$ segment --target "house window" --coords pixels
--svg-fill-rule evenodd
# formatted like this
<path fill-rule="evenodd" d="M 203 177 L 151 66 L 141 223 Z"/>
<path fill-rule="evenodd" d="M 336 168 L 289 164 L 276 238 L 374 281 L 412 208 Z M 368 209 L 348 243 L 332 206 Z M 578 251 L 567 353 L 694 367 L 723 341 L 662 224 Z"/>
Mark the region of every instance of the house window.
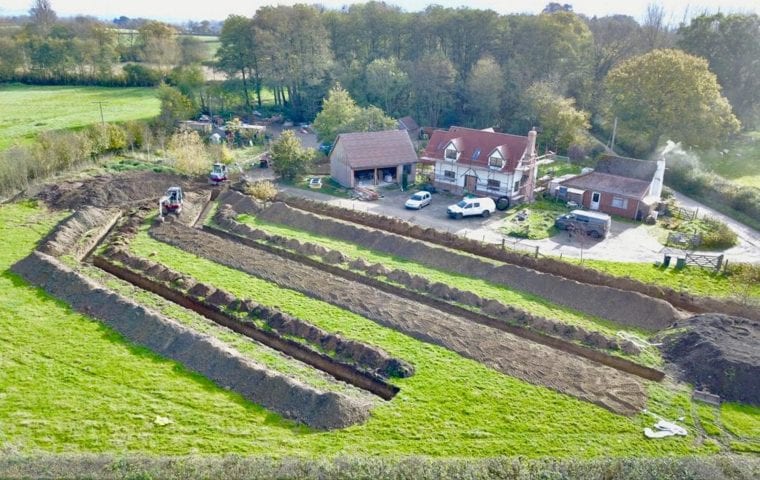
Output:
<path fill-rule="evenodd" d="M 448 161 L 449 160 L 453 161 L 457 159 L 457 150 L 453 149 L 449 148 L 451 149 L 446 149 L 445 153 L 445 157 Z"/>
<path fill-rule="evenodd" d="M 450 170 L 445 170 L 444 172 L 444 176 L 445 180 L 454 182 L 456 178 L 455 172 Z"/>
<path fill-rule="evenodd" d="M 627 199 L 622 197 L 614 196 L 612 200 L 611 206 L 615 208 L 626 209 L 628 204 L 628 200 Z"/>
<path fill-rule="evenodd" d="M 500 185 L 501 181 L 489 179 L 487 182 L 487 189 L 492 190 L 498 190 L 501 188 Z"/>
<path fill-rule="evenodd" d="M 490 157 L 489 158 L 489 167 L 501 169 L 503 167 L 504 163 L 503 159 L 500 158 L 496 156 L 492 156 Z"/>
<path fill-rule="evenodd" d="M 520 180 L 516 180 L 514 184 L 513 191 L 516 192 L 519 190 L 520 182 Z"/>

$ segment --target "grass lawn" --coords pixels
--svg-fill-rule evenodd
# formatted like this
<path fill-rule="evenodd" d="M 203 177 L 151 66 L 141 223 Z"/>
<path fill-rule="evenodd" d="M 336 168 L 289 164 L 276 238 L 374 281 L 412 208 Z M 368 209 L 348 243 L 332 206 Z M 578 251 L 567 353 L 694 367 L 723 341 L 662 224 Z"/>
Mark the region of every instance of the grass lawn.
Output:
<path fill-rule="evenodd" d="M 718 297 L 730 297 L 736 293 L 740 285 L 724 274 L 716 274 L 712 270 L 691 266 L 678 270 L 672 267 L 665 269 L 650 263 L 634 263 L 587 259 L 583 261 L 583 266 L 596 269 L 620 277 L 629 277 L 647 283 L 669 287 L 678 290 L 683 290 L 696 295 Z M 749 297 L 760 299 L 760 285 L 752 285 L 747 288 Z M 566 258 L 562 260 L 572 263 L 579 263 L 578 259 Z"/>
<path fill-rule="evenodd" d="M 720 409 L 722 421 L 725 427 L 733 434 L 739 437 L 750 438 L 755 440 L 760 447 L 760 407 L 733 403 L 723 403 Z"/>
<path fill-rule="evenodd" d="M 560 232 L 554 225 L 555 218 L 572 210 L 572 209 L 566 206 L 564 202 L 557 202 L 550 200 L 539 200 L 527 206 L 521 206 L 510 211 L 504 219 L 501 231 L 508 236 L 535 240 L 548 238 Z M 521 214 L 527 212 L 526 218 Z"/>
<path fill-rule="evenodd" d="M 0 150 L 8 147 L 14 143 L 27 141 L 40 132 L 83 127 L 101 121 L 99 105 L 94 102 L 103 102 L 103 116 L 106 122 L 117 122 L 150 118 L 158 114 L 160 105 L 155 89 L 149 88 L 70 87 L 66 86 L 32 86 L 14 84 L 0 86 L 0 111 L 4 112 L 0 119 Z"/>
<path fill-rule="evenodd" d="M 546 175 L 551 175 L 555 178 L 568 174 L 580 174 L 583 166 L 575 164 L 563 159 L 555 159 L 554 163 L 542 163 L 538 169 L 538 179 Z"/>
<path fill-rule="evenodd" d="M 755 131 L 742 134 L 728 145 L 725 150 L 712 150 L 699 153 L 700 161 L 705 168 L 713 171 L 723 177 L 740 185 L 760 187 L 760 131 Z"/>
<path fill-rule="evenodd" d="M 310 190 L 329 195 L 341 198 L 349 198 L 349 190 L 343 187 L 329 176 L 323 175 L 310 175 L 302 177 L 298 180 L 288 184 L 292 186 L 306 190 Z M 309 180 L 316 177 L 322 179 L 322 184 L 320 189 L 313 189 L 309 187 Z"/>

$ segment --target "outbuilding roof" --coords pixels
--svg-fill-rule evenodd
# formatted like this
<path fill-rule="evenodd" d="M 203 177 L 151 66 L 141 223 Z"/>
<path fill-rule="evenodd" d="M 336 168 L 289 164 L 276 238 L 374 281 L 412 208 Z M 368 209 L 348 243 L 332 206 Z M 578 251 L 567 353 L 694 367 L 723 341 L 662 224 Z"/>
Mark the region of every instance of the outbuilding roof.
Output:
<path fill-rule="evenodd" d="M 349 133 L 341 134 L 337 137 L 335 144 L 330 156 L 334 154 L 340 145 L 351 168 L 356 169 L 382 168 L 418 162 L 417 155 L 408 133 L 403 130 L 388 130 L 386 131 Z"/>
<path fill-rule="evenodd" d="M 565 186 L 585 190 L 609 193 L 637 199 L 643 199 L 650 187 L 650 183 L 646 181 L 596 171 L 577 176 L 560 183 Z"/>
<path fill-rule="evenodd" d="M 608 174 L 632 178 L 648 182 L 651 182 L 657 170 L 657 162 L 610 155 L 604 155 L 598 162 L 595 171 Z"/>

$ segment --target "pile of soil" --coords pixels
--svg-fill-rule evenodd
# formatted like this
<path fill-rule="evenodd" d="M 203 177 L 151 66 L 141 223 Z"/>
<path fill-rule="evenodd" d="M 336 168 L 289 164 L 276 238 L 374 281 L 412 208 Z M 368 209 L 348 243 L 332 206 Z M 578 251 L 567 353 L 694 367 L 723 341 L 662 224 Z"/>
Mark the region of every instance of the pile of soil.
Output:
<path fill-rule="evenodd" d="M 592 315 L 601 317 L 623 325 L 655 330 L 666 328 L 682 317 L 673 306 L 664 301 L 637 293 L 604 286 L 582 283 L 562 277 L 511 264 L 497 265 L 493 262 L 476 258 L 471 255 L 381 230 L 361 226 L 295 209 L 281 202 L 276 202 L 257 213 L 257 217 L 275 223 L 287 225 L 320 235 L 331 237 L 357 244 L 370 249 L 406 258 L 433 268 L 453 272 L 457 272 L 545 298 L 554 303 Z"/>
<path fill-rule="evenodd" d="M 195 190 L 208 187 L 204 182 L 174 174 L 147 172 L 143 171 L 120 174 L 108 174 L 100 175 L 84 180 L 67 181 L 46 186 L 35 196 L 50 207 L 60 209 L 77 210 L 87 206 L 107 208 L 139 203 L 145 201 L 157 201 L 166 191 L 170 186 L 179 186 L 186 190 Z"/>
<path fill-rule="evenodd" d="M 165 223 L 150 230 L 151 235 L 156 239 L 197 255 L 275 283 L 285 288 L 296 290 L 316 299 L 333 304 L 425 342 L 433 343 L 480 362 L 503 373 L 583 399 L 622 414 L 635 414 L 645 406 L 646 394 L 641 380 L 637 377 L 580 357 L 563 352 L 513 335 L 503 331 L 476 324 L 451 314 L 414 301 L 383 292 L 363 284 L 347 280 L 293 261 L 289 260 L 174 223 Z"/>
<path fill-rule="evenodd" d="M 666 359 L 677 366 L 682 379 L 693 384 L 698 388 L 704 388 L 726 400 L 760 405 L 760 333 L 760 322 L 716 313 L 708 313 L 694 316 L 676 325 L 676 330 L 664 336 L 661 348 Z"/>

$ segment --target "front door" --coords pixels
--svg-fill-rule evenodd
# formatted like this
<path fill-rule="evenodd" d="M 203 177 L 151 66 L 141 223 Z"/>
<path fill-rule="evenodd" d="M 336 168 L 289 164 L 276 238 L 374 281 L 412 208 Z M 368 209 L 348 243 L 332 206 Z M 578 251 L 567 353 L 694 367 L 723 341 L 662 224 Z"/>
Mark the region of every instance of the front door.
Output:
<path fill-rule="evenodd" d="M 469 193 L 474 193 L 476 189 L 477 185 L 477 177 L 473 175 L 465 175 L 465 182 L 464 186 L 465 190 Z"/>
<path fill-rule="evenodd" d="M 599 210 L 600 202 L 600 198 L 601 196 L 599 192 L 592 192 L 590 205 L 590 209 L 593 210 Z"/>

